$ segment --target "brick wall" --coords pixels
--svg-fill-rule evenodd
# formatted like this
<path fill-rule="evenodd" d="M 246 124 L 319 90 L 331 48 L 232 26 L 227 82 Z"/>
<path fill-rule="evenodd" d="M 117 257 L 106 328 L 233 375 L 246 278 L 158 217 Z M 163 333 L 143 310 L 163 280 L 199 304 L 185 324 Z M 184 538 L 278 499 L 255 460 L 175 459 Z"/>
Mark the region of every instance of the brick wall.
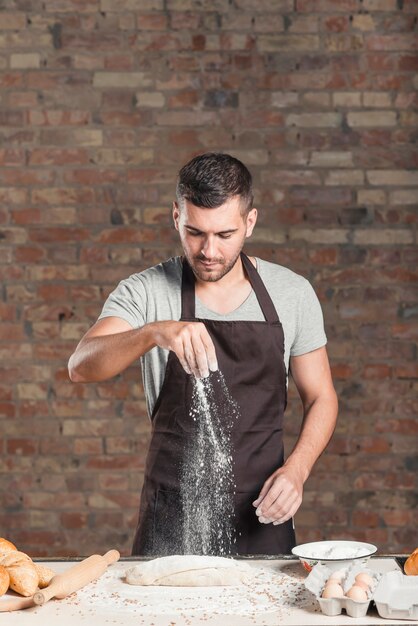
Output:
<path fill-rule="evenodd" d="M 307 484 L 304 503 L 296 519 L 300 540 L 352 537 L 374 541 L 382 551 L 408 551 L 418 544 L 416 532 L 418 433 L 416 388 L 416 250 L 417 154 L 413 146 L 417 124 L 417 1 L 411 0 L 120 0 L 1 0 L 0 5 L 0 268 L 2 284 L 0 306 L 0 443 L 1 533 L 35 555 L 84 554 L 117 546 L 126 554 L 131 546 L 149 431 L 138 368 L 132 368 L 115 380 L 103 384 L 75 385 L 68 381 L 66 363 L 77 341 L 98 316 L 104 298 L 120 279 L 179 251 L 169 213 L 179 164 L 206 150 L 228 151 L 247 163 L 254 175 L 260 220 L 247 251 L 283 264 L 310 278 L 323 304 L 335 383 L 341 400 L 337 433 Z M 289 447 L 300 425 L 300 407 L 293 390 L 287 420 Z"/>

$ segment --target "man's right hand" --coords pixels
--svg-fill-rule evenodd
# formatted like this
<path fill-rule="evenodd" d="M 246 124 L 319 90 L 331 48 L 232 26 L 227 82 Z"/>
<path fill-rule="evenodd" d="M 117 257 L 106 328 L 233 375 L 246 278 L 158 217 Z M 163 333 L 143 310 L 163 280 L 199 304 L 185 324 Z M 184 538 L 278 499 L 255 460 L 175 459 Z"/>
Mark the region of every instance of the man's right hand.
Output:
<path fill-rule="evenodd" d="M 204 324 L 200 322 L 164 321 L 146 324 L 140 328 L 134 329 L 123 319 L 111 316 L 99 320 L 83 337 L 69 361 L 69 377 L 74 382 L 97 382 L 107 380 L 122 372 L 137 359 L 156 346 L 173 351 L 178 357 L 182 366 L 188 374 L 192 373 L 199 378 L 208 376 L 210 370 L 214 371 L 218 368 L 215 350 L 212 340 Z"/>
<path fill-rule="evenodd" d="M 185 371 L 189 374 L 193 373 L 197 378 L 204 378 L 208 376 L 210 371 L 218 370 L 218 366 L 214 344 L 203 322 L 163 321 L 161 322 L 154 322 L 148 325 L 152 333 L 155 344 L 164 349 L 168 349 L 176 354 Z"/>

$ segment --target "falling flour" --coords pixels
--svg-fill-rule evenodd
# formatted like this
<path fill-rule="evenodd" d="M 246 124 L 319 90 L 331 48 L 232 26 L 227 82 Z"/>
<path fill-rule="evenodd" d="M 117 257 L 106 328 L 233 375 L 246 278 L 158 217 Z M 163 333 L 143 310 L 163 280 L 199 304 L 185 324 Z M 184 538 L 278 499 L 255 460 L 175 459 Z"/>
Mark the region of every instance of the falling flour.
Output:
<path fill-rule="evenodd" d="M 238 404 L 231 397 L 221 371 L 216 371 L 204 379 L 194 378 L 190 416 L 193 422 L 193 429 L 185 450 L 181 478 L 181 491 L 183 514 L 183 550 L 185 554 L 220 555 L 230 554 L 235 540 L 234 529 L 234 504 L 235 484 L 233 470 L 232 432 L 234 424 L 239 418 Z"/>

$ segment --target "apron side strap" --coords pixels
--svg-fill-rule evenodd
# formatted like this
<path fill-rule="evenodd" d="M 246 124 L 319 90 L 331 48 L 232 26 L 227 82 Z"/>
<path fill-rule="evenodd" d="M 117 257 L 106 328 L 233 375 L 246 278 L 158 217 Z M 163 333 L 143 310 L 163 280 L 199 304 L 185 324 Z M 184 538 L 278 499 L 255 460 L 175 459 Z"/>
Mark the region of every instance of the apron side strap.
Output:
<path fill-rule="evenodd" d="M 280 321 L 278 314 L 271 298 L 258 272 L 246 254 L 241 251 L 241 258 L 243 265 L 254 291 L 261 309 L 267 322 L 271 323 Z"/>
<path fill-rule="evenodd" d="M 184 255 L 182 265 L 182 276 L 181 299 L 181 319 L 195 319 L 195 280 L 193 272 L 185 256 Z"/>

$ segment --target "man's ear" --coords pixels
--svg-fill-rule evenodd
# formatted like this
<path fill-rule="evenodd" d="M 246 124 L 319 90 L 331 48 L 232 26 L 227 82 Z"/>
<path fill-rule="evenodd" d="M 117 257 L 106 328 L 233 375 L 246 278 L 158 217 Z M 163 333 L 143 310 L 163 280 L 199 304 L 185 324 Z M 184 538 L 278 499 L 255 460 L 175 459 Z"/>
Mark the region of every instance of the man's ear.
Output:
<path fill-rule="evenodd" d="M 173 201 L 173 203 L 172 214 L 175 228 L 178 230 L 178 224 L 180 213 L 179 206 L 178 208 L 178 203 L 175 201 Z"/>
<path fill-rule="evenodd" d="M 257 217 L 258 213 L 256 208 L 252 208 L 249 212 L 247 216 L 246 225 L 246 238 L 247 238 L 251 236 L 257 220 Z"/>

